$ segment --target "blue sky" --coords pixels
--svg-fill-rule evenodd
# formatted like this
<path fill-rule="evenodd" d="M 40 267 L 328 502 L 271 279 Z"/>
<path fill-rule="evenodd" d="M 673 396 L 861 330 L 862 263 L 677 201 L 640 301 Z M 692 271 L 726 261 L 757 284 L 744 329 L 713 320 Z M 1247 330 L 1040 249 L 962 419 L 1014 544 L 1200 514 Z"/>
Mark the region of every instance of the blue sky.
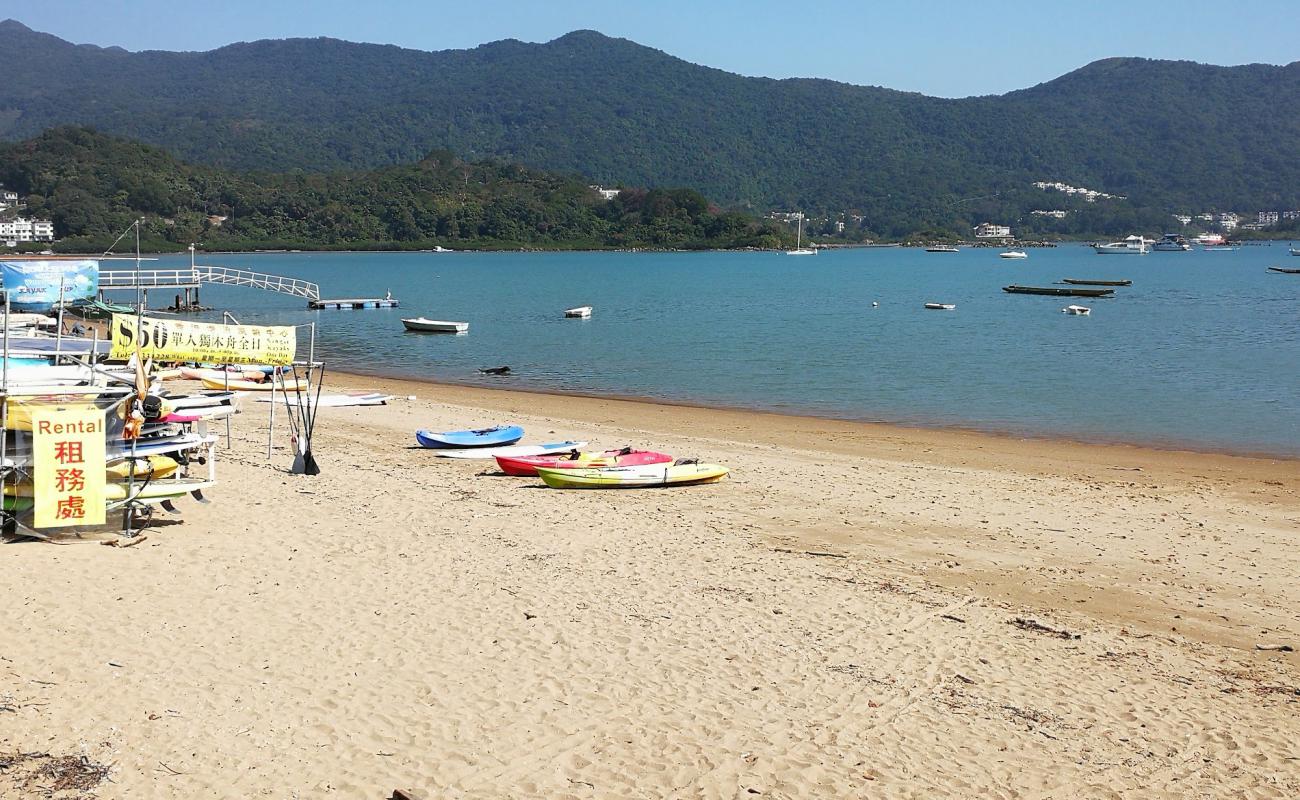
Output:
<path fill-rule="evenodd" d="M 0 18 L 10 17 L 73 42 L 121 46 L 128 49 L 207 50 L 234 42 L 270 38 L 326 36 L 426 50 L 465 48 L 505 38 L 542 42 L 576 29 L 593 29 L 666 51 L 686 60 L 742 74 L 775 77 L 820 77 L 951 97 L 1004 92 L 1049 80 L 1096 59 L 1119 56 L 1183 59 L 1225 65 L 1259 62 L 1282 64 L 1300 59 L 1300 1 L 1266 0 L 1151 2 L 1144 0 L 1060 0 L 960 2 L 856 0 L 796 3 L 767 0 L 659 0 L 655 2 L 543 0 L 259 0 L 0 0 Z"/>

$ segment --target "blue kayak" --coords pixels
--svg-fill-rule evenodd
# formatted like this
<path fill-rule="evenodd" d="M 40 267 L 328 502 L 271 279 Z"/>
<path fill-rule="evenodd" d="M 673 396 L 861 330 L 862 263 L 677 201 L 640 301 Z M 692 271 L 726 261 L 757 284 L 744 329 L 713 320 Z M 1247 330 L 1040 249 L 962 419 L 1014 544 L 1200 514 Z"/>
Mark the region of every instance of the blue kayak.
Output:
<path fill-rule="evenodd" d="M 427 448 L 455 448 L 494 447 L 514 444 L 524 436 L 524 430 L 521 426 L 514 425 L 510 426 L 497 426 L 485 429 L 441 432 L 433 432 L 425 430 L 416 430 L 416 438 L 420 445 Z"/>

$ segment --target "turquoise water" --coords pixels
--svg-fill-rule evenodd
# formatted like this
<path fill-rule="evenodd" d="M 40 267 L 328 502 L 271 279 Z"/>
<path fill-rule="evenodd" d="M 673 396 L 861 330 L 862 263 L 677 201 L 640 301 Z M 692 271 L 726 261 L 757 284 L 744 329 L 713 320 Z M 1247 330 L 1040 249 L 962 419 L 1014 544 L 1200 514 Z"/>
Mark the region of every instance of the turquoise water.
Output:
<path fill-rule="evenodd" d="M 1283 243 L 1223 252 L 1154 253 L 1146 256 L 1100 256 L 1079 245 L 1030 250 L 1027 261 L 1001 260 L 994 249 L 963 249 L 959 254 L 929 254 L 915 249 L 850 249 L 793 259 L 776 253 L 386 253 L 210 255 L 200 262 L 299 277 L 320 283 L 323 297 L 382 297 L 389 289 L 403 304 L 396 310 L 308 311 L 303 300 L 245 288 L 204 287 L 203 302 L 233 312 L 242 323 L 317 323 L 320 354 L 333 369 L 520 388 L 626 395 L 896 423 L 963 427 L 1001 432 L 1300 456 L 1300 276 L 1266 273 L 1266 265 L 1300 266 Z M 1134 280 L 1113 299 L 1087 300 L 1005 294 L 1003 284 L 1048 285 L 1065 277 Z M 405 333 L 401 316 L 469 321 L 467 336 Z M 562 319 L 564 307 L 594 305 L 590 320 Z M 1094 308 L 1090 317 L 1066 316 L 1060 309 L 1073 301 Z M 509 378 L 483 377 L 477 368 L 510 364 Z M 926 311 L 924 302 L 956 303 L 955 311 Z M 160 260 L 159 268 L 188 263 L 188 257 Z M 154 306 L 171 302 L 154 292 Z"/>

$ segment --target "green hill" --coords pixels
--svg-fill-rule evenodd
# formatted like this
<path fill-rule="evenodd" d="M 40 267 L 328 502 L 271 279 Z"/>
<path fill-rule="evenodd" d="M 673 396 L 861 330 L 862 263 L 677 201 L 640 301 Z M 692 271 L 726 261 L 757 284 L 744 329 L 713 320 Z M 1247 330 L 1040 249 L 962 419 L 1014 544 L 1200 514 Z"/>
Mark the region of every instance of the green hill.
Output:
<path fill-rule="evenodd" d="M 0 138 L 17 139 L 58 124 L 78 123 L 159 145 L 189 161 L 246 170 L 351 170 L 412 162 L 440 147 L 473 159 L 492 157 L 581 175 L 602 183 L 693 186 L 726 206 L 860 211 L 878 232 L 963 224 L 977 217 L 967 198 L 997 195 L 978 211 L 1006 216 L 1053 203 L 1028 186 L 1034 180 L 1060 181 L 1128 197 L 1133 208 L 1169 210 L 1300 208 L 1300 65 L 1225 67 L 1140 59 L 1105 59 L 1042 85 L 1004 95 L 951 100 L 822 80 L 749 78 L 698 66 L 628 41 L 582 30 L 541 45 L 508 40 L 460 51 L 426 52 L 328 39 L 262 40 L 199 53 L 139 52 L 72 44 L 9 21 L 0 24 L 0 52 L 11 54 L 0 87 Z"/>
<path fill-rule="evenodd" d="M 53 218 L 61 250 L 103 250 L 137 218 L 144 217 L 143 236 L 149 249 L 182 249 L 191 242 L 202 242 L 207 249 L 300 248 L 418 248 L 439 245 L 457 248 L 699 248 L 774 247 L 793 237 L 788 230 L 743 214 L 720 212 L 694 189 L 625 189 L 613 200 L 604 200 L 581 179 L 492 160 L 469 163 L 437 150 L 415 164 L 326 174 L 280 173 L 242 174 L 219 168 L 186 165 L 161 149 L 68 125 L 23 142 L 0 146 L 0 182 L 27 197 L 29 214 Z"/>

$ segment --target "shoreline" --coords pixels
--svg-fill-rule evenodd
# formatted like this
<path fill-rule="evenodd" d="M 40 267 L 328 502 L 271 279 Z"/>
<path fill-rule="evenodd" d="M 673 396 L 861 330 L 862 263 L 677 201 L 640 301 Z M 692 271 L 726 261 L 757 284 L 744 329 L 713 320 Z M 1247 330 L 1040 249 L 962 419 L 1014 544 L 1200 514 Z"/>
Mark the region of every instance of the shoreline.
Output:
<path fill-rule="evenodd" d="M 560 401 L 571 399 L 687 409 L 695 411 L 753 415 L 823 424 L 834 423 L 861 427 L 864 433 L 880 437 L 909 436 L 920 439 L 926 434 L 962 436 L 1017 443 L 1107 448 L 1132 451 L 1232 458 L 1300 464 L 1300 454 L 1209 446 L 1183 441 L 1138 441 L 1119 439 L 1092 438 L 1050 433 L 1037 434 L 990 429 L 945 422 L 913 423 L 790 412 L 723 403 L 708 403 L 630 394 L 585 392 L 531 387 L 505 387 L 484 382 L 443 381 L 383 373 L 335 369 L 326 373 L 337 378 L 341 376 L 351 383 L 361 380 L 382 381 L 452 390 L 465 390 L 499 393 L 504 397 L 516 394 L 554 399 Z M 401 392 L 393 394 L 408 395 L 413 392 Z"/>

